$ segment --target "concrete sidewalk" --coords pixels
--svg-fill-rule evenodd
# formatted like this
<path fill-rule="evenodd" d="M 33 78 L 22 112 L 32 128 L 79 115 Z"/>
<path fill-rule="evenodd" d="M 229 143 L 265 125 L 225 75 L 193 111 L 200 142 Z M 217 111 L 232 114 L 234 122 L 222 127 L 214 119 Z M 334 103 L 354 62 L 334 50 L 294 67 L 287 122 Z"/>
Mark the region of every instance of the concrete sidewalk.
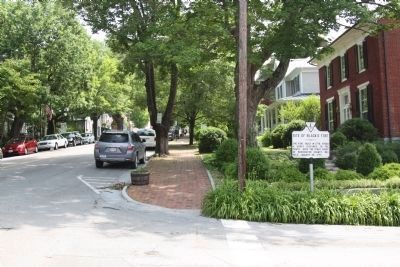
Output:
<path fill-rule="evenodd" d="M 163 157 L 153 157 L 150 161 L 147 166 L 150 172 L 150 181 L 149 185 L 141 186 L 132 185 L 128 187 L 127 192 L 128 196 L 134 200 L 139 202 L 175 209 L 200 209 L 202 201 L 206 193 L 212 189 L 210 181 L 206 169 L 201 161 L 197 148 L 187 145 L 190 141 L 185 137 L 175 141 L 170 142 L 169 150 L 170 155 Z"/>

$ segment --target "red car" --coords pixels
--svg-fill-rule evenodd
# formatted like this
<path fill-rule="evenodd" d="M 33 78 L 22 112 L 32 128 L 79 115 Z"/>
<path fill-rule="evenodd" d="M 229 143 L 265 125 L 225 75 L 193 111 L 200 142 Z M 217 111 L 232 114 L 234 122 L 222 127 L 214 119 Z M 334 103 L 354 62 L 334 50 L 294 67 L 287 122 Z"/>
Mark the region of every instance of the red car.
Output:
<path fill-rule="evenodd" d="M 33 152 L 35 153 L 38 152 L 37 141 L 33 138 L 31 136 L 25 135 L 21 135 L 21 136 L 13 138 L 7 142 L 7 143 L 2 149 L 4 156 L 17 155 L 26 155 Z"/>

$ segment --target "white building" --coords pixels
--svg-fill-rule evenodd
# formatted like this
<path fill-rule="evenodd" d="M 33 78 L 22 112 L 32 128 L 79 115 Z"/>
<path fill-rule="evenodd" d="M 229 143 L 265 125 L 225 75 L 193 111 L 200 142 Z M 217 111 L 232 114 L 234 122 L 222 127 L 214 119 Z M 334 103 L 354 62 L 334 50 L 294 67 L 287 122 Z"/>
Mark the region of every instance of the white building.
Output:
<path fill-rule="evenodd" d="M 284 123 L 284 119 L 279 117 L 279 110 L 281 105 L 290 101 L 299 101 L 303 100 L 310 95 L 319 95 L 319 76 L 317 67 L 309 64 L 309 58 L 303 58 L 299 59 L 291 59 L 285 76 L 275 89 L 269 100 L 270 103 L 267 108 L 264 115 L 261 119 L 260 128 L 261 133 L 267 129 L 271 129 L 280 123 Z"/>

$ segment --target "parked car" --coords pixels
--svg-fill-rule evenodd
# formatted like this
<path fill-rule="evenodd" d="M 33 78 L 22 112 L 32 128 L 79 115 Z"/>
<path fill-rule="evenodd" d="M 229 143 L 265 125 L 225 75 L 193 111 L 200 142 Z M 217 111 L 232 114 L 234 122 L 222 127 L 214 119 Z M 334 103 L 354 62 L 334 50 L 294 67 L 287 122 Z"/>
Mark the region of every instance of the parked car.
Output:
<path fill-rule="evenodd" d="M 99 168 L 103 167 L 104 162 L 110 163 L 125 162 L 129 163 L 131 168 L 137 168 L 139 162 L 144 164 L 146 156 L 145 146 L 137 133 L 125 131 L 110 131 L 106 132 L 103 132 L 100 137 L 98 142 L 96 142 L 94 150 L 94 155 L 96 167 Z"/>
<path fill-rule="evenodd" d="M 31 152 L 37 153 L 38 151 L 37 141 L 31 136 L 27 135 L 21 135 L 18 137 L 13 138 L 6 143 L 2 150 L 4 156 L 17 155 L 26 155 L 29 153 L 33 153 Z"/>
<path fill-rule="evenodd" d="M 69 145 L 75 146 L 79 144 L 80 145 L 82 145 L 82 136 L 77 132 L 68 132 L 60 134 L 63 136 L 67 139 Z"/>
<path fill-rule="evenodd" d="M 174 129 L 170 129 L 168 133 L 168 139 L 169 141 L 173 141 L 175 138 L 175 130 Z"/>
<path fill-rule="evenodd" d="M 40 139 L 40 140 L 38 143 L 38 148 L 39 150 L 52 149 L 56 150 L 60 147 L 62 147 L 66 148 L 68 145 L 68 141 L 66 138 L 59 134 L 50 134 L 52 135 L 47 135 Z"/>
<path fill-rule="evenodd" d="M 2 149 L 0 149 L 0 159 L 4 158 L 3 157 Z"/>
<path fill-rule="evenodd" d="M 141 139 L 144 143 L 147 149 L 148 148 L 155 148 L 156 146 L 156 134 L 155 130 L 145 128 L 147 129 L 139 129 L 137 132 Z"/>
<path fill-rule="evenodd" d="M 82 135 L 82 143 L 85 144 L 90 144 L 95 142 L 95 139 L 93 134 L 91 133 L 85 133 L 83 134 Z"/>

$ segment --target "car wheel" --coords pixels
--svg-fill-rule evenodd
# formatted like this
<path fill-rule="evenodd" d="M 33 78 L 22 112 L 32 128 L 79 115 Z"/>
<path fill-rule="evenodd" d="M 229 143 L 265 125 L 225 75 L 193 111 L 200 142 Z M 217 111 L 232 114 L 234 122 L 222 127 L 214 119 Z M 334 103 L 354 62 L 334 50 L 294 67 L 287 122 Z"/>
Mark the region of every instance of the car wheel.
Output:
<path fill-rule="evenodd" d="M 131 162 L 130 166 L 132 169 L 136 169 L 138 165 L 138 155 L 136 155 L 133 161 L 134 162 Z"/>
<path fill-rule="evenodd" d="M 54 150 L 58 150 L 58 143 L 55 143 L 55 145 Z"/>
<path fill-rule="evenodd" d="M 102 168 L 104 163 L 104 162 L 96 160 L 95 163 L 96 167 L 98 168 Z"/>
<path fill-rule="evenodd" d="M 75 148 L 76 144 L 75 139 L 73 142 L 73 145 Z"/>

